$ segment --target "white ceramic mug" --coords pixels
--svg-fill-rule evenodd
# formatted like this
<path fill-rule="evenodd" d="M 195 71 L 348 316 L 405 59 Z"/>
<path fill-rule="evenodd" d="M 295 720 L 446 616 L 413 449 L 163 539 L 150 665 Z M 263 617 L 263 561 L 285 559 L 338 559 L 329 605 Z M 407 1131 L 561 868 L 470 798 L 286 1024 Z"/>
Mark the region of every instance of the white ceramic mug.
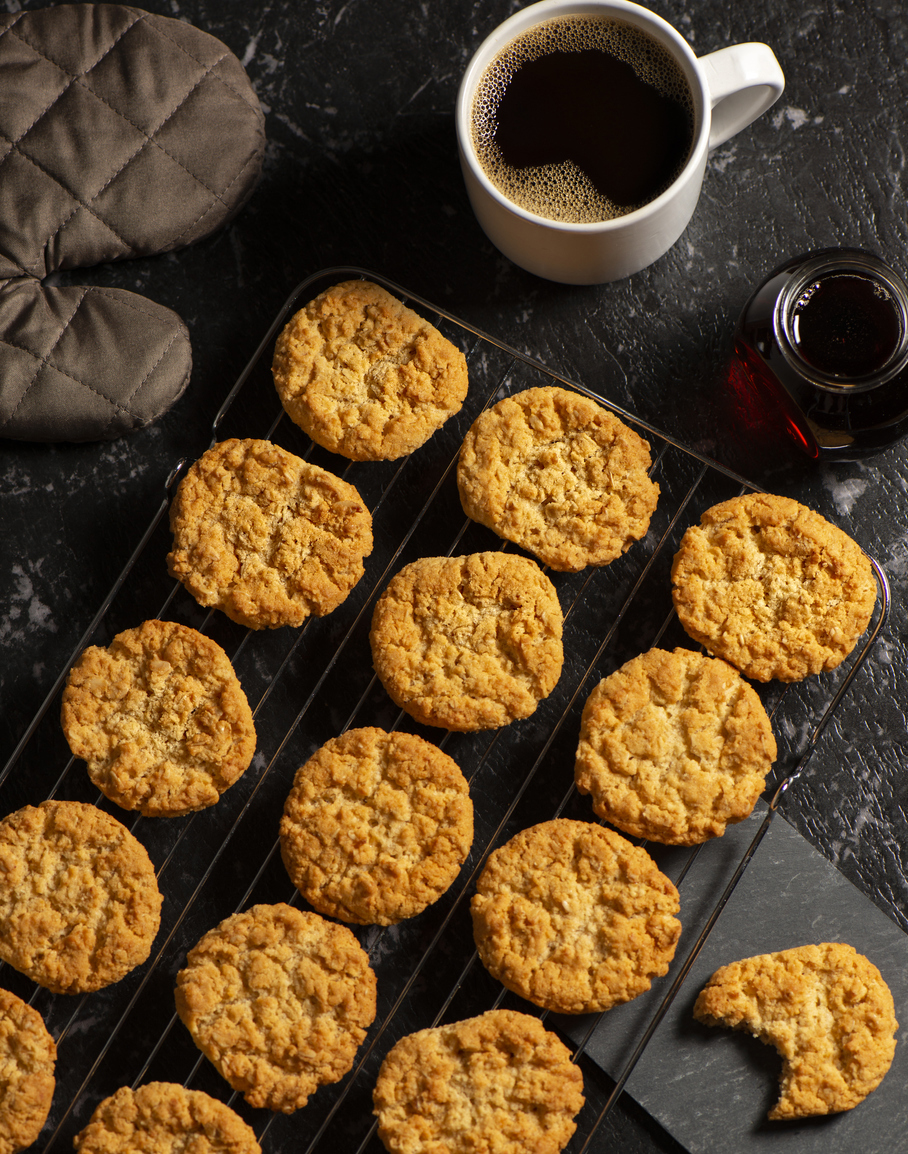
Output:
<path fill-rule="evenodd" d="M 683 233 L 697 204 L 709 151 L 749 125 L 778 99 L 784 89 L 784 75 L 772 50 L 763 43 L 745 43 L 726 47 L 698 59 L 681 35 L 661 17 L 627 0 L 543 0 L 519 11 L 496 28 L 479 47 L 468 66 L 460 86 L 456 106 L 456 127 L 461 165 L 470 201 L 481 227 L 496 247 L 517 265 L 541 277 L 565 283 L 592 284 L 616 280 L 645 268 L 668 250 Z M 680 174 L 666 190 L 649 203 L 621 217 L 593 223 L 567 223 L 548 219 L 516 206 L 492 184 L 478 160 L 472 138 L 473 96 L 481 79 L 497 53 L 522 32 L 544 21 L 575 14 L 621 20 L 640 28 L 669 50 L 687 77 L 694 103 L 694 133 L 689 158 Z"/>

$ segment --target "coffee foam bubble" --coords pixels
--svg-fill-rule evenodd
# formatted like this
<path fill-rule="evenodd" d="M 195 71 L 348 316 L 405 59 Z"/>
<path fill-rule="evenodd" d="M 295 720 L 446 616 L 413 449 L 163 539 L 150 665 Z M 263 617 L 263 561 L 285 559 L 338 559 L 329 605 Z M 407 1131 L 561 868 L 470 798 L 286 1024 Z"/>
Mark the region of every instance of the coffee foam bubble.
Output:
<path fill-rule="evenodd" d="M 603 51 L 631 66 L 638 78 L 683 107 L 694 121 L 693 99 L 686 78 L 671 54 L 644 31 L 625 22 L 596 16 L 565 16 L 541 23 L 520 34 L 500 51 L 486 70 L 477 87 L 472 106 L 472 138 L 477 157 L 488 178 L 508 200 L 527 211 L 551 219 L 568 223 L 592 223 L 621 217 L 643 205 L 617 205 L 602 195 L 585 173 L 572 162 L 517 169 L 505 163 L 495 139 L 497 108 L 514 73 L 525 63 L 555 52 Z"/>

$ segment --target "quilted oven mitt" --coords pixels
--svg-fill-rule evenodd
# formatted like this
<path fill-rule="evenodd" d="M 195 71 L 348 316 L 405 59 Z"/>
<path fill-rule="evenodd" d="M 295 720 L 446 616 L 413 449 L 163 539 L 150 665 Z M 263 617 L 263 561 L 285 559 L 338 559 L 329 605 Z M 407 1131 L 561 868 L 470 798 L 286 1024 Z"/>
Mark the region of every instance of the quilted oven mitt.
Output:
<path fill-rule="evenodd" d="M 115 288 L 56 286 L 43 280 L 56 271 L 174 250 L 204 238 L 231 219 L 251 195 L 261 169 L 265 143 L 262 111 L 241 63 L 219 40 L 181 21 L 121 5 L 80 3 L 0 16 L 0 438 L 47 441 L 82 441 L 112 438 L 148 424 L 170 407 L 186 388 L 192 365 L 187 328 L 175 313 L 139 295 Z"/>

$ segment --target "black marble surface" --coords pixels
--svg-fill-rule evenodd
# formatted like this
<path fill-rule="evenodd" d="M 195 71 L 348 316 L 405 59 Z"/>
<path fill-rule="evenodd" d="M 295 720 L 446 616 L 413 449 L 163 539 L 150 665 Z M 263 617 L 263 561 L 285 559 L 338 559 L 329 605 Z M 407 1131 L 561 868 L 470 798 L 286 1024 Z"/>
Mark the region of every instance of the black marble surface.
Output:
<path fill-rule="evenodd" d="M 835 520 L 881 562 L 892 586 L 893 608 L 885 632 L 826 733 L 784 812 L 797 828 L 903 928 L 908 929 L 908 780 L 904 773 L 908 665 L 903 608 L 908 580 L 908 443 L 860 464 L 813 465 L 755 447 L 730 425 L 723 383 L 731 330 L 752 285 L 791 253 L 835 245 L 862 245 L 908 272 L 905 147 L 908 142 L 908 13 L 900 0 L 826 0 L 807 6 L 784 0 L 755 5 L 659 0 L 651 6 L 680 29 L 700 56 L 733 41 L 760 40 L 772 45 L 787 77 L 787 89 L 774 109 L 712 155 L 697 213 L 676 247 L 647 270 L 610 286 L 570 287 L 544 282 L 514 267 L 488 244 L 472 217 L 457 163 L 452 112 L 459 76 L 479 40 L 517 6 L 501 0 L 349 0 L 260 5 L 221 0 L 163 0 L 144 7 L 189 21 L 223 39 L 244 62 L 265 110 L 269 141 L 262 183 L 232 226 L 190 250 L 66 275 L 68 282 L 119 285 L 142 293 L 180 312 L 190 329 L 194 353 L 193 381 L 179 403 L 151 427 L 114 443 L 47 445 L 0 441 L 0 765 L 5 763 L 161 502 L 165 480 L 176 462 L 208 446 L 212 417 L 296 283 L 322 268 L 345 263 L 372 269 L 596 390 L 612 356 L 623 369 L 623 383 L 607 372 L 610 399 L 764 487 L 799 498 Z M 597 1150 L 674 1151 L 681 1148 L 629 1100 L 593 1145 Z M 587 1087 L 594 1101 L 598 1092 L 594 1068 Z"/>

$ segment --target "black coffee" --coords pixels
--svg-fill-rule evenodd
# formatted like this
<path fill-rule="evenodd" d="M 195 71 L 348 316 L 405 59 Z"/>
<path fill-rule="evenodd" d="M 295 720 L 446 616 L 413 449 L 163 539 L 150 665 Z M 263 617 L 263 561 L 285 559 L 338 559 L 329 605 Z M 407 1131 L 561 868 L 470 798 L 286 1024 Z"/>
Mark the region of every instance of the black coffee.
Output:
<path fill-rule="evenodd" d="M 473 108 L 473 141 L 482 167 L 495 186 L 513 203 L 546 218 L 571 222 L 594 222 L 622 216 L 654 199 L 672 183 L 688 159 L 693 138 L 693 101 L 684 73 L 668 51 L 647 34 L 624 22 L 591 16 L 562 17 L 540 24 L 517 37 L 495 58 L 478 85 Z"/>

